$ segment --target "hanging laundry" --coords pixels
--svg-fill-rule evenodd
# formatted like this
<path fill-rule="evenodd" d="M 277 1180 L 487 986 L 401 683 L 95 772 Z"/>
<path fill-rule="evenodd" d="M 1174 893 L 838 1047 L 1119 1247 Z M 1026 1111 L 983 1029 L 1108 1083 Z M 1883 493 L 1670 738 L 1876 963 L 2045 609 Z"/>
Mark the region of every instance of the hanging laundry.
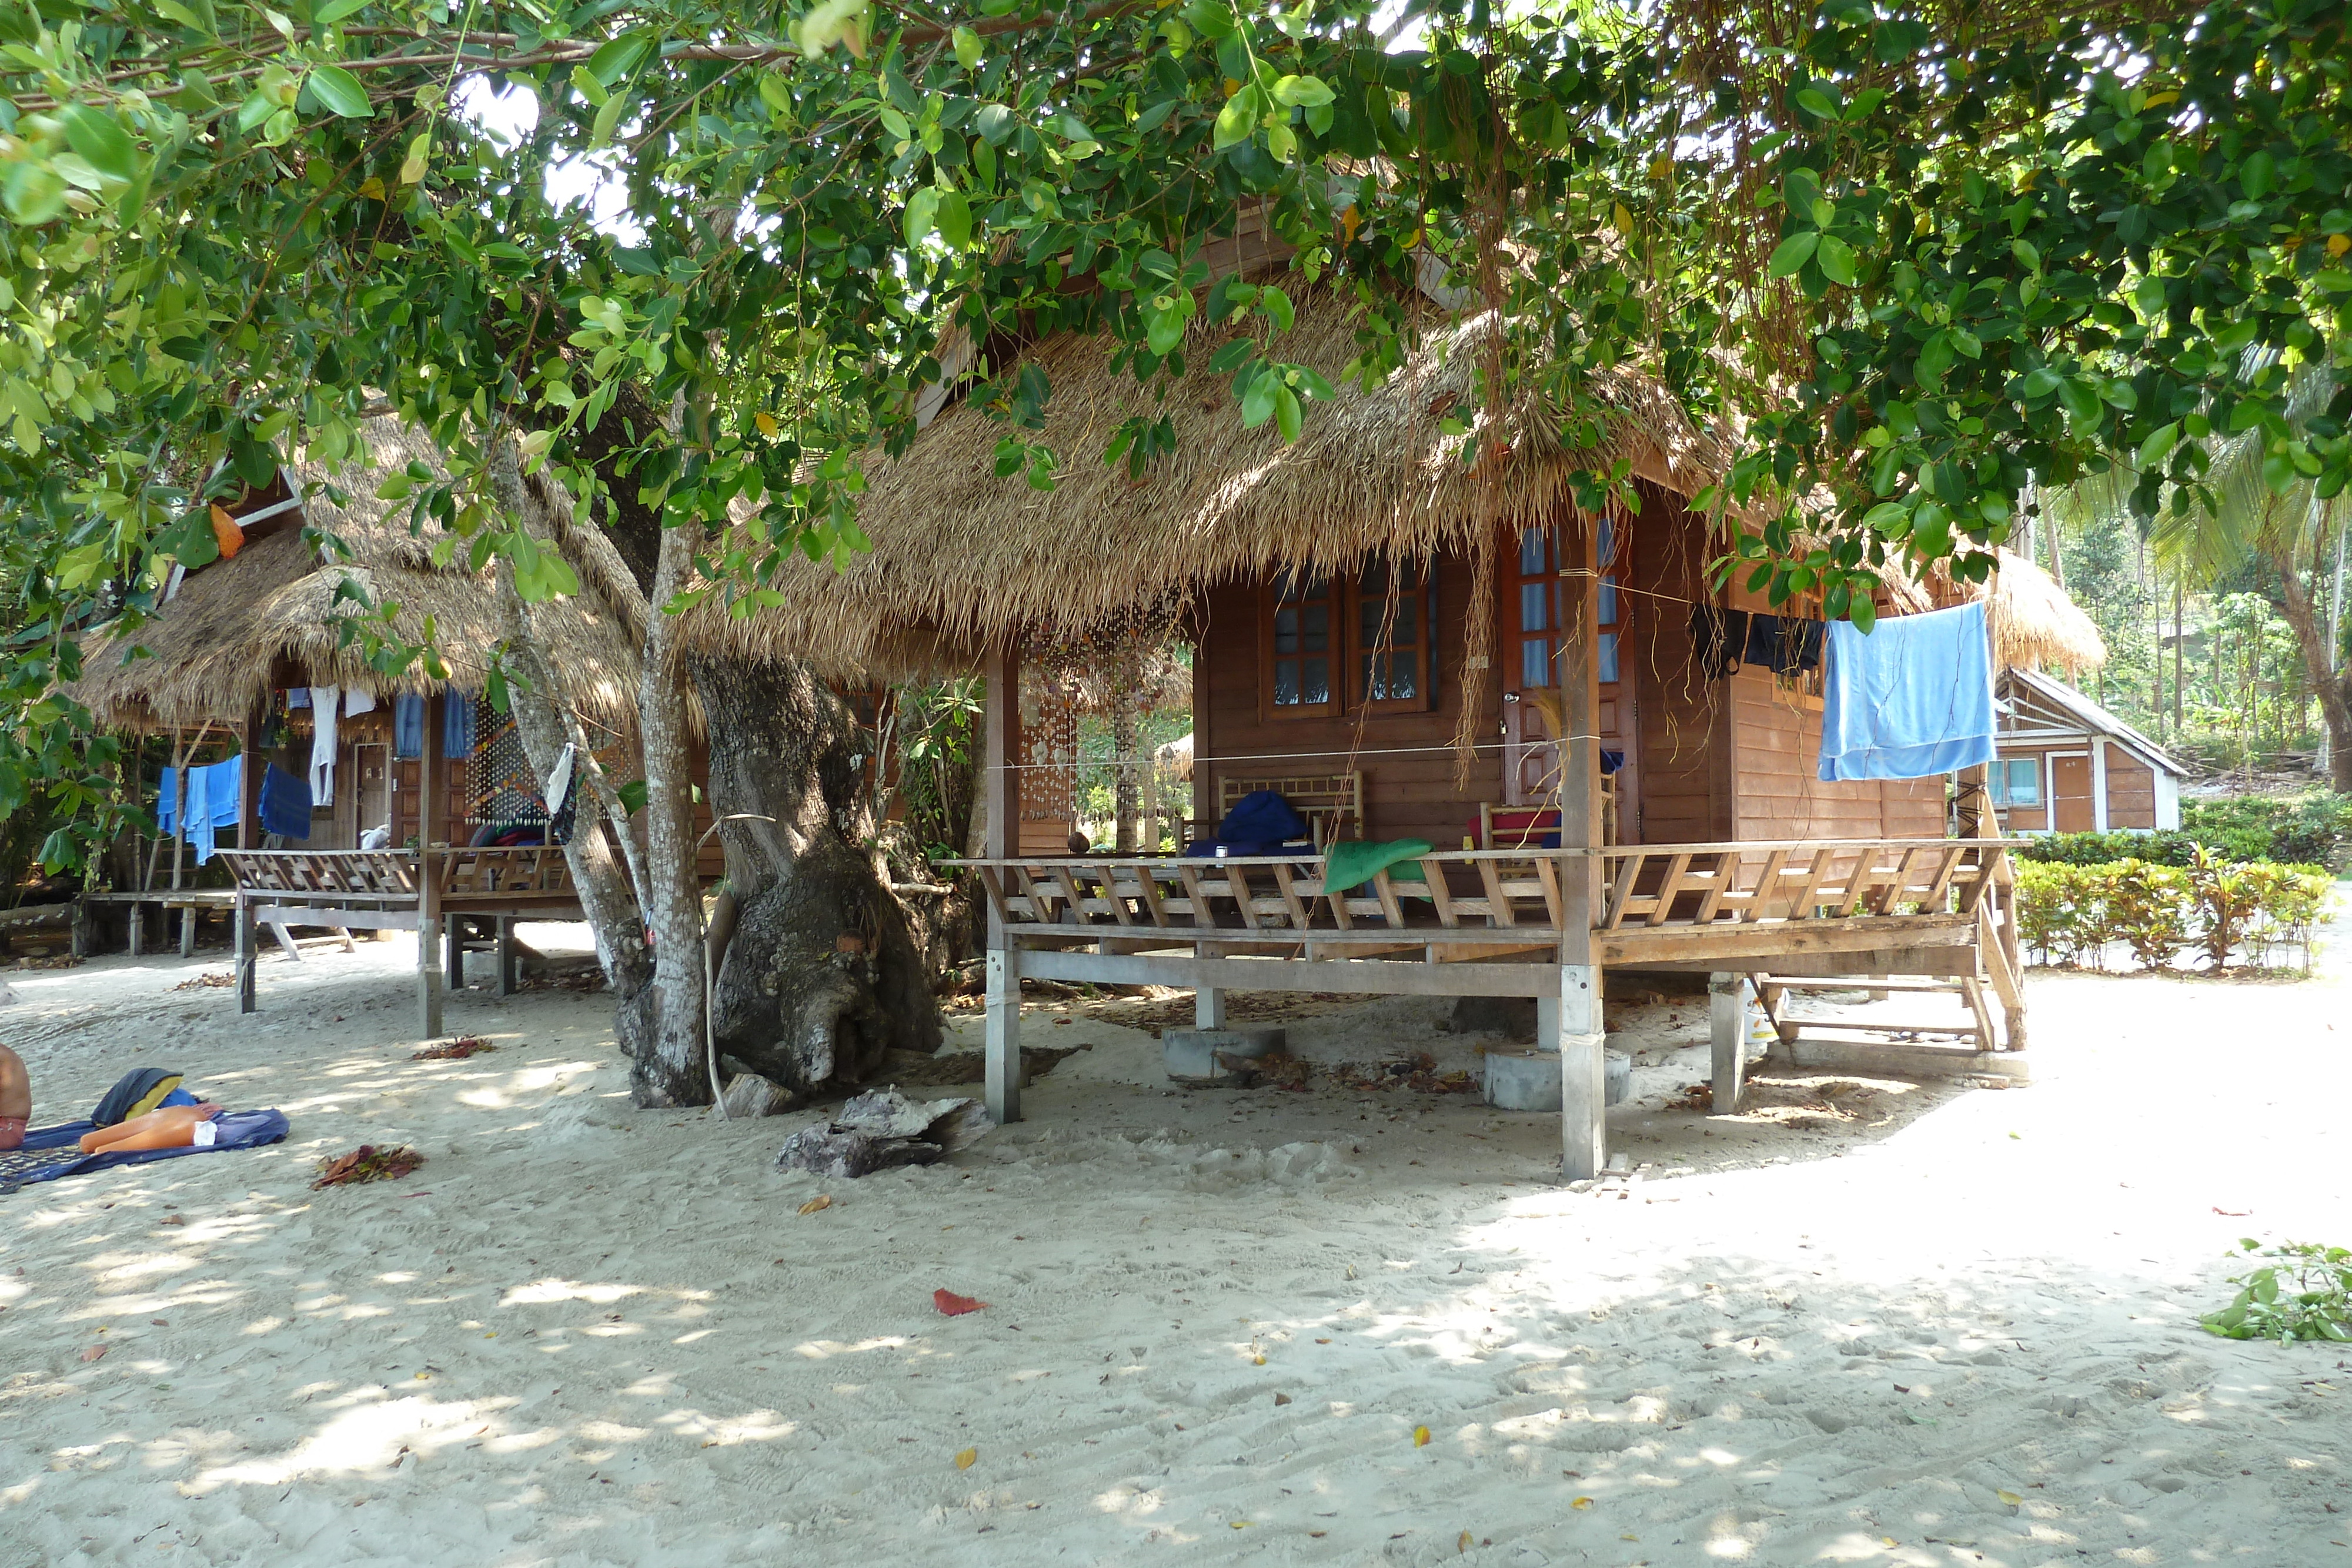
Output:
<path fill-rule="evenodd" d="M 1846 622 L 1832 622 L 1818 777 L 1824 780 L 1925 778 L 1993 760 L 1995 754 L 1991 656 L 1985 605 L 1980 601 L 1945 611 L 1883 620 L 1868 634 Z"/>
<path fill-rule="evenodd" d="M 373 711 L 377 707 L 377 700 L 373 693 L 354 689 L 347 689 L 344 695 L 344 716 L 354 716 Z"/>
<path fill-rule="evenodd" d="M 452 690 L 446 695 L 444 704 L 444 756 L 452 759 L 471 758 L 476 749 L 476 700 L 471 695 Z"/>
<path fill-rule="evenodd" d="M 308 841 L 311 823 L 312 799 L 306 780 L 272 764 L 268 764 L 263 777 L 259 806 L 260 824 L 264 832 L 289 839 Z"/>
<path fill-rule="evenodd" d="M 1745 612 L 1702 604 L 1695 606 L 1688 624 L 1696 664 L 1706 680 L 1722 679 L 1742 667 L 1760 667 L 1780 674 L 1811 671 L 1821 666 L 1824 639 L 1824 623 L 1800 617 Z"/>
<path fill-rule="evenodd" d="M 195 771 L 192 774 L 190 794 L 191 837 L 197 864 L 207 864 L 215 851 L 217 831 L 225 828 L 234 831 L 240 822 L 243 758 L 239 756 Z M 205 798 L 205 813 L 201 820 L 196 819 L 196 796 L 200 789 Z"/>
<path fill-rule="evenodd" d="M 307 687 L 291 688 L 286 695 L 288 707 L 289 711 L 307 709 L 311 706 L 310 694 Z"/>
<path fill-rule="evenodd" d="M 1757 613 L 1749 614 L 1740 662 L 1747 666 L 1759 666 L 1780 675 L 1819 669 L 1824 641 L 1824 623 L 1798 617 Z"/>
<path fill-rule="evenodd" d="M 402 759 L 415 759 L 422 758 L 426 717 L 426 699 L 419 694 L 404 693 L 397 695 L 394 702 L 394 756 Z"/>
<path fill-rule="evenodd" d="M 309 783 L 314 805 L 331 806 L 334 797 L 334 773 L 337 757 L 336 722 L 341 694 L 338 687 L 330 685 L 310 687 L 314 712 L 315 727 L 309 769 Z"/>

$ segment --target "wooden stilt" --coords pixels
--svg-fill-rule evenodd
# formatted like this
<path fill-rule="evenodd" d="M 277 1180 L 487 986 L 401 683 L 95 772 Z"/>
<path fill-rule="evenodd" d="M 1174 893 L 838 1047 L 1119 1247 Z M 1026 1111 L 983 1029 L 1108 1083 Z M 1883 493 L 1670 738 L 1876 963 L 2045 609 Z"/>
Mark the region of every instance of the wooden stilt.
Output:
<path fill-rule="evenodd" d="M 1709 978 L 1713 1108 L 1717 1113 L 1728 1114 L 1738 1112 L 1743 1092 L 1747 1023 L 1741 975 L 1717 971 Z"/>
<path fill-rule="evenodd" d="M 464 915 L 452 915 L 446 921 L 444 974 L 446 989 L 453 992 L 464 989 L 466 985 L 466 944 L 467 937 L 467 921 Z"/>
<path fill-rule="evenodd" d="M 442 935 L 439 868 L 434 833 L 441 827 L 446 801 L 441 763 L 441 719 L 445 698 L 437 695 L 428 698 L 419 772 L 420 816 L 418 873 L 418 938 L 417 956 L 419 1024 L 422 1038 L 432 1040 L 442 1034 L 442 971 L 437 947 Z"/>
<path fill-rule="evenodd" d="M 984 664 L 985 704 L 982 768 L 988 858 L 1003 860 L 1018 852 L 1020 800 L 1018 770 L 1018 649 L 1001 645 L 990 650 Z M 1019 953 L 1012 946 L 1002 911 L 992 904 L 988 921 L 984 1049 L 985 1107 L 1000 1125 L 1021 1120 L 1020 999 Z"/>
<path fill-rule="evenodd" d="M 1195 1028 L 1203 1030 L 1223 1030 L 1226 1026 L 1225 993 L 1218 988 L 1199 988 L 1195 993 Z"/>
<path fill-rule="evenodd" d="M 1601 968 L 1593 961 L 1592 918 L 1601 904 L 1602 858 L 1596 852 L 1563 862 L 1560 893 L 1560 978 L 1556 1027 L 1562 1076 L 1563 1173 L 1569 1180 L 1592 1179 L 1606 1168 L 1605 1035 Z M 1586 517 L 1573 531 L 1574 543 L 1561 562 L 1561 624 L 1572 633 L 1561 653 L 1559 672 L 1562 699 L 1560 845 L 1596 852 L 1602 841 L 1599 726 L 1597 572 L 1604 566 L 1594 554 L 1600 519 Z"/>
<path fill-rule="evenodd" d="M 235 969 L 240 1013 L 249 1014 L 257 1010 L 256 975 L 257 957 L 257 932 L 253 908 L 241 893 L 234 904 L 235 937 Z M 133 904 L 134 917 L 138 907 Z"/>
<path fill-rule="evenodd" d="M 519 957 L 514 918 L 501 915 L 495 919 L 495 958 L 496 971 L 495 994 L 501 998 L 514 996 L 519 988 Z"/>
<path fill-rule="evenodd" d="M 194 949 L 197 921 L 197 912 L 194 905 L 182 909 L 179 945 L 179 956 L 184 959 L 193 956 Z"/>
<path fill-rule="evenodd" d="M 133 901 L 128 906 L 128 954 L 134 958 L 143 956 L 144 917 L 144 905 Z"/>
<path fill-rule="evenodd" d="M 1561 966 L 1557 1047 L 1561 1055 L 1563 1132 L 1563 1174 L 1569 1181 L 1597 1177 L 1606 1166 L 1605 1032 L 1602 1026 L 1600 967 L 1587 964 Z"/>

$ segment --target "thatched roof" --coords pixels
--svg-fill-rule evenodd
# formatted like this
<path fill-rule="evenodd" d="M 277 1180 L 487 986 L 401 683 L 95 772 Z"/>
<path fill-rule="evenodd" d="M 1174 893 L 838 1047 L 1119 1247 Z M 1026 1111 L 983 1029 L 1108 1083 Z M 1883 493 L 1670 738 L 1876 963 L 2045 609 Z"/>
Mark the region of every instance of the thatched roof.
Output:
<path fill-rule="evenodd" d="M 1593 456 L 1564 451 L 1531 393 L 1503 435 L 1512 444 L 1491 498 L 1443 421 L 1478 419 L 1475 361 L 1496 320 L 1486 312 L 1453 321 L 1432 305 L 1422 309 L 1424 340 L 1402 370 L 1371 392 L 1339 381 L 1358 348 L 1350 303 L 1333 289 L 1304 290 L 1294 329 L 1275 346 L 1282 360 L 1309 365 L 1339 388 L 1336 400 L 1310 403 L 1301 441 L 1286 445 L 1273 422 L 1244 431 L 1226 376 L 1208 365 L 1234 330 L 1196 324 L 1184 345 L 1188 373 L 1162 400 L 1108 364 L 1116 345 L 1106 334 L 1051 338 L 1024 357 L 1050 378 L 1047 426 L 1024 438 L 1048 444 L 1065 465 L 1051 493 L 996 475 L 996 444 L 1013 429 L 967 400 L 943 413 L 899 459 L 869 462 L 857 521 L 874 546 L 841 571 L 798 558 L 783 563 L 773 584 L 784 602 L 737 618 L 715 596 L 692 611 L 688 638 L 704 648 L 753 656 L 793 654 L 840 674 L 967 664 L 979 646 L 1030 632 L 1076 638 L 1129 615 L 1164 612 L 1220 580 L 1257 579 L 1286 566 L 1348 570 L 1373 553 L 1421 554 L 1471 543 L 1491 514 L 1528 521 L 1570 505 L 1569 476 Z M 1694 430 L 1671 395 L 1650 378 L 1622 372 L 1594 378 L 1611 415 L 1602 458 L 1630 460 L 1636 474 L 1685 496 L 1712 481 L 1727 455 L 1720 443 Z M 1136 479 L 1100 455 L 1124 420 L 1169 416 L 1179 445 Z"/>
<path fill-rule="evenodd" d="M 1987 583 L 1977 588 L 1972 597 L 1986 599 L 1997 662 L 2004 667 L 2063 669 L 2071 674 L 2099 668 L 2107 659 L 2107 649 L 2095 623 L 2044 570 L 2024 557 L 1998 549 L 1999 568 Z"/>
<path fill-rule="evenodd" d="M 690 611 L 687 640 L 705 649 L 751 657 L 793 655 L 845 677 L 970 667 L 982 645 L 1027 634 L 1077 641 L 1129 618 L 1165 619 L 1213 582 L 1260 580 L 1285 567 L 1348 571 L 1379 552 L 1413 556 L 1472 543 L 1490 515 L 1520 524 L 1555 516 L 1573 503 L 1568 479 L 1580 467 L 1626 459 L 1636 476 L 1685 497 L 1721 478 L 1733 457 L 1733 426 L 1696 430 L 1663 383 L 1630 369 L 1591 378 L 1606 433 L 1598 453 L 1564 448 L 1552 413 L 1530 392 L 1501 433 L 1510 451 L 1491 479 L 1464 463 L 1465 445 L 1493 439 L 1477 407 L 1475 362 L 1496 321 L 1492 312 L 1456 317 L 1420 301 L 1423 340 L 1403 369 L 1370 393 L 1339 377 L 1358 349 L 1351 302 L 1332 288 L 1307 289 L 1278 354 L 1313 367 L 1339 388 L 1337 399 L 1310 404 L 1301 441 L 1286 445 L 1273 423 L 1244 430 L 1225 376 L 1208 364 L 1234 331 L 1196 324 L 1185 343 L 1188 373 L 1162 400 L 1109 365 L 1117 345 L 1106 335 L 1061 335 L 1028 351 L 1053 388 L 1045 431 L 1019 434 L 1051 446 L 1065 466 L 1050 493 L 996 473 L 996 444 L 1015 428 L 967 400 L 943 412 L 900 458 L 870 461 L 857 520 L 874 547 L 841 570 L 792 556 L 771 584 L 783 602 L 736 616 L 718 594 Z M 2105 656 L 2094 626 L 2038 569 L 2003 551 L 2004 571 L 1991 587 L 1996 654 L 2005 664 L 2094 666 Z M 1179 445 L 1138 479 L 1100 455 L 1124 420 L 1167 414 Z M 1921 583 L 1894 566 L 1882 572 L 1892 613 L 1912 613 L 1951 601 L 1949 582 Z M 1447 417 L 1475 423 L 1469 436 L 1444 432 Z"/>
<path fill-rule="evenodd" d="M 388 418 L 362 427 L 374 465 L 345 465 L 331 476 L 349 497 L 341 508 L 318 492 L 305 503 L 308 523 L 341 539 L 352 554 L 327 563 L 298 527 L 250 539 L 236 556 L 187 574 L 176 597 L 136 630 L 100 632 L 84 646 L 84 678 L 69 689 L 106 727 L 129 730 L 238 722 L 276 685 L 333 685 L 376 692 L 481 691 L 504 627 L 491 572 L 433 565 L 430 538 L 410 532 L 405 504 L 375 499 L 380 478 L 415 458 L 438 468 L 429 439 Z M 616 731 L 633 727 L 639 643 L 629 626 L 632 582 L 609 542 L 594 535 L 575 540 L 567 554 L 585 563 L 583 594 L 536 607 L 533 618 L 584 717 Z M 430 680 L 419 662 L 390 677 L 368 666 L 361 643 L 343 643 L 337 622 L 367 612 L 336 592 L 348 579 L 378 603 L 398 603 L 397 634 L 421 641 L 425 616 L 434 617 L 436 646 L 450 673 L 446 684 Z M 330 476 L 325 465 L 299 465 L 288 476 L 307 489 Z"/>

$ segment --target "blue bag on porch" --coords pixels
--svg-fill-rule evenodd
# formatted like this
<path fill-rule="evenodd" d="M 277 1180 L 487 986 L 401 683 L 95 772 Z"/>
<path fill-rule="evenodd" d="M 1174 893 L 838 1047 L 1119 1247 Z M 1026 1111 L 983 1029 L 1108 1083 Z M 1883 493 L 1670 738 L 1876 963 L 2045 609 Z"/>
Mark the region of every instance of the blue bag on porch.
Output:
<path fill-rule="evenodd" d="M 1270 789 L 1255 791 L 1244 796 L 1220 823 L 1215 841 L 1188 847 L 1188 853 L 1214 854 L 1220 845 L 1229 855 L 1280 854 L 1291 841 L 1308 837 L 1309 824 L 1279 793 Z"/>
<path fill-rule="evenodd" d="M 1993 760 L 1995 753 L 1991 663 L 1986 605 L 1979 601 L 1943 611 L 1882 620 L 1866 634 L 1849 622 L 1831 622 L 1818 777 L 1822 780 L 1922 779 Z"/>
<path fill-rule="evenodd" d="M 266 767 L 260 792 L 259 811 L 262 831 L 280 837 L 306 841 L 310 833 L 313 801 L 307 780 L 289 773 L 272 763 Z"/>

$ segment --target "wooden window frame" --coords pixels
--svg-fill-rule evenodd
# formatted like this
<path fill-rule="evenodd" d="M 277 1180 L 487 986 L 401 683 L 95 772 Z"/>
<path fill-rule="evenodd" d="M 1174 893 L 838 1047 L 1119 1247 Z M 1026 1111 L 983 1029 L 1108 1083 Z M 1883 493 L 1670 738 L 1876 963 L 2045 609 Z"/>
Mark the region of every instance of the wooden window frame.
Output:
<path fill-rule="evenodd" d="M 1377 653 L 1400 650 L 1378 648 L 1363 633 L 1365 606 L 1376 606 L 1384 616 L 1390 595 L 1385 586 L 1373 594 L 1364 591 L 1361 574 L 1349 574 L 1346 579 L 1349 696 L 1353 708 L 1370 716 L 1434 711 L 1437 668 L 1435 639 L 1437 601 L 1437 573 L 1434 559 L 1418 564 L 1421 580 L 1399 595 L 1401 600 L 1409 594 L 1419 599 L 1419 639 L 1414 647 L 1417 662 L 1415 695 L 1401 698 L 1370 698 L 1366 662 Z"/>
<path fill-rule="evenodd" d="M 1276 617 L 1283 603 L 1284 573 L 1262 585 L 1258 598 L 1258 681 L 1261 717 L 1266 720 L 1337 717 L 1342 712 L 1346 681 L 1352 664 L 1348 652 L 1344 621 L 1349 602 L 1349 579 L 1339 573 L 1327 573 L 1325 601 L 1329 610 L 1323 656 L 1328 665 L 1326 700 L 1317 704 L 1280 704 L 1276 701 Z M 1297 655 L 1302 662 L 1302 679 L 1305 652 Z"/>
<path fill-rule="evenodd" d="M 2047 810 L 2049 804 L 2049 794 L 2044 779 L 2046 754 L 2037 753 L 2031 756 L 1996 758 L 1996 765 L 2000 770 L 1999 787 L 1991 792 L 1994 805 L 2005 809 L 2013 808 L 2029 810 Z M 2013 797 L 2008 770 L 2021 761 L 2032 767 L 2036 799 L 2029 802 L 2018 802 Z"/>
<path fill-rule="evenodd" d="M 1506 691 L 1515 694 L 1532 689 L 1558 690 L 1559 644 L 1567 640 L 1567 629 L 1561 625 L 1560 568 L 1562 536 L 1571 525 L 1549 524 L 1522 531 L 1517 549 L 1523 551 L 1525 538 L 1538 531 L 1549 535 L 1549 566 L 1531 575 L 1522 570 L 1522 556 L 1516 551 L 1511 559 L 1508 591 L 1505 594 Z M 1603 692 L 1622 694 L 1625 685 L 1623 633 L 1626 624 L 1623 578 L 1626 536 L 1620 519 L 1606 515 L 1600 519 L 1610 549 L 1604 560 L 1596 539 L 1596 632 L 1614 653 L 1618 666 L 1615 678 L 1600 681 Z M 1525 644 L 1529 639 L 1523 622 L 1524 589 L 1539 581 L 1547 586 L 1548 680 L 1538 685 L 1525 680 Z"/>

